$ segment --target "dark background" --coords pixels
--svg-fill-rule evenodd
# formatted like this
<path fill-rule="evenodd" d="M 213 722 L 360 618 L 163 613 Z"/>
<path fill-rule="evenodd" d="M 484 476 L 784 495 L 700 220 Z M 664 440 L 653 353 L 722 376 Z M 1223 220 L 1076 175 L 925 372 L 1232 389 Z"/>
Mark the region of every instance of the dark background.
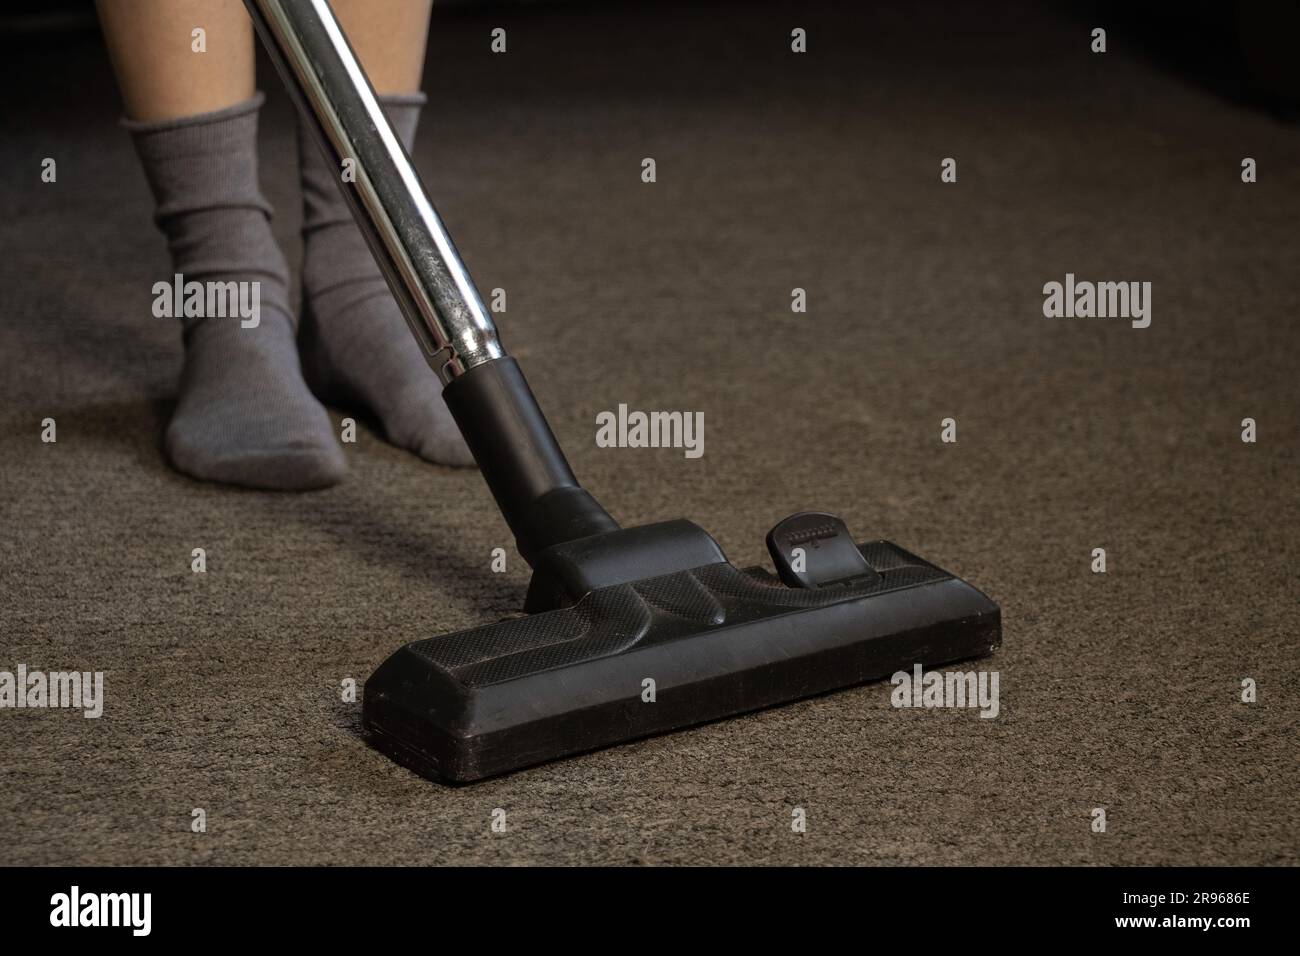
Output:
<path fill-rule="evenodd" d="M 766 528 L 799 508 L 839 511 L 861 538 L 888 537 L 971 580 L 1004 606 L 1005 647 L 988 663 L 1001 673 L 1002 715 L 893 709 L 884 683 L 553 764 L 457 791 L 422 781 L 369 748 L 359 734 L 359 705 L 339 701 L 341 679 L 362 679 L 401 643 L 498 618 L 519 608 L 527 568 L 489 573 L 490 551 L 511 541 L 477 475 L 430 466 L 364 432 L 343 486 L 300 496 L 201 485 L 167 469 L 158 446 L 180 363 L 179 329 L 150 316 L 151 284 L 168 269 L 103 50 L 92 28 L 5 33 L 0 210 L 0 667 L 106 670 L 106 716 L 94 722 L 69 712 L 0 711 L 0 823 L 9 863 L 479 862 L 1296 863 L 1300 823 L 1297 763 L 1297 329 L 1300 148 L 1291 60 L 1264 52 L 1299 34 L 1254 4 L 1124 8 L 1067 4 L 851 4 L 579 4 L 435 8 L 416 161 L 481 288 L 509 290 L 501 325 L 582 479 L 624 525 L 686 515 L 711 530 L 736 564 L 761 563 Z M 705 411 L 705 456 L 594 447 L 594 414 L 618 405 Z M 1153 282 L 1153 324 L 1043 318 L 1041 287 L 1064 276 Z M 263 186 L 278 211 L 276 232 L 295 259 L 299 216 L 290 108 L 274 74 L 264 69 Z M 509 30 L 509 54 L 488 53 L 492 27 Z M 808 29 L 809 54 L 789 53 L 791 27 Z M 1089 30 L 1108 28 L 1109 53 L 1089 53 Z M 809 314 L 789 313 L 792 287 L 808 289 Z M 958 158 L 958 184 L 940 184 L 939 161 Z M 58 184 L 39 183 L 44 156 L 59 159 Z M 939 421 L 957 418 L 959 443 L 939 443 Z M 1107 548 L 1109 573 L 1089 572 L 1092 548 Z M 807 808 L 809 832 L 790 832 L 791 807 Z M 1240 182 L 1242 157 L 1259 161 L 1259 183 Z M 39 442 L 44 417 L 58 419 L 58 444 Z M 208 574 L 188 570 L 195 546 L 208 549 Z M 189 832 L 192 808 L 208 810 L 208 833 Z M 1259 703 L 1240 703 L 1242 678 L 1258 681 Z M 509 811 L 507 835 L 489 833 L 495 807 Z M 639 182 L 644 156 L 657 158 L 658 183 Z M 1239 441 L 1245 416 L 1259 421 L 1258 444 Z M 1090 832 L 1092 808 L 1107 808 L 1109 832 Z"/>

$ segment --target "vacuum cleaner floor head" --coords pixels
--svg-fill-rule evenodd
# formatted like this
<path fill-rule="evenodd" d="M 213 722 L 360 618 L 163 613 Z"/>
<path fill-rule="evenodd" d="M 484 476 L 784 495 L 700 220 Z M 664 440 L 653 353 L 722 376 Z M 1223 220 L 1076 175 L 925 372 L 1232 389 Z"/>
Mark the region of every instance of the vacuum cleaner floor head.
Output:
<path fill-rule="evenodd" d="M 762 569 L 742 570 L 724 561 L 591 590 L 574 605 L 411 643 L 378 667 L 365 686 L 363 722 L 377 748 L 429 778 L 468 782 L 555 758 L 750 711 L 885 677 L 918 663 L 930 666 L 987 654 L 1000 643 L 1000 608 L 974 587 L 886 540 L 850 547 L 853 555 L 831 553 L 841 534 L 810 541 L 823 569 L 856 562 L 850 579 L 791 587 Z M 780 526 L 768 537 L 779 567 L 792 562 L 806 576 L 808 561 L 784 562 L 793 549 L 777 551 Z"/>

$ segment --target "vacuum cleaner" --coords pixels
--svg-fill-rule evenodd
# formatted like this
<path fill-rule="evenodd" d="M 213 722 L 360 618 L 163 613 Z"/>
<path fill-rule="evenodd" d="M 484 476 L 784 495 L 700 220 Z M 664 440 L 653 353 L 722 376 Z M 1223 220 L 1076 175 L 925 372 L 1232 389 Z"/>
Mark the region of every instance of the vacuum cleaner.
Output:
<path fill-rule="evenodd" d="M 776 571 L 733 566 L 710 534 L 685 518 L 623 529 L 577 481 L 516 361 L 507 355 L 485 306 L 326 0 L 245 0 L 258 30 L 328 159 L 355 174 L 341 186 L 483 475 L 532 573 L 521 617 L 408 643 L 381 664 L 364 685 L 363 727 L 376 748 L 428 778 L 460 784 L 554 759 L 816 695 L 912 669 L 986 655 L 1001 643 L 1000 607 L 975 587 L 895 544 L 881 540 L 856 545 L 843 521 L 829 513 L 799 513 L 778 522 L 765 541 Z"/>

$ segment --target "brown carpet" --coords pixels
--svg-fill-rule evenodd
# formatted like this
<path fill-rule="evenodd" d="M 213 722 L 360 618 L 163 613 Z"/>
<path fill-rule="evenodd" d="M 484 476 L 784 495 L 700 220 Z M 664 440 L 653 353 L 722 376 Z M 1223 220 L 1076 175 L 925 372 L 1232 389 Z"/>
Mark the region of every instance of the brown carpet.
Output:
<path fill-rule="evenodd" d="M 1297 863 L 1300 825 L 1297 749 L 1300 523 L 1297 471 L 1300 130 L 1154 65 L 1117 29 L 1105 57 L 1087 52 L 1089 21 L 1021 5 L 973 10 L 869 4 L 853 15 L 804 6 L 796 13 L 748 5 L 712 8 L 572 7 L 442 11 L 435 16 L 417 161 L 481 288 L 509 291 L 501 325 L 582 479 L 624 525 L 686 515 L 711 530 L 737 564 L 764 562 L 763 533 L 783 515 L 810 507 L 841 512 L 860 538 L 886 536 L 975 582 L 1004 606 L 1000 716 L 893 709 L 880 683 L 451 790 L 419 779 L 367 746 L 339 682 L 363 678 L 400 643 L 501 617 L 521 604 L 527 568 L 490 573 L 490 551 L 511 541 L 477 474 L 428 466 L 366 433 L 348 451 L 352 475 L 342 487 L 309 495 L 258 493 L 196 483 L 167 469 L 158 447 L 181 357 L 177 327 L 150 315 L 151 284 L 170 273 L 97 38 L 27 39 L 0 59 L 6 94 L 0 189 L 0 668 L 105 670 L 108 702 L 99 721 L 67 711 L 0 711 L 0 823 L 6 863 L 616 863 Z M 704 411 L 706 454 L 594 447 L 595 414 L 618 406 Z M 1043 317 L 1041 287 L 1065 276 L 1153 282 L 1153 323 Z M 263 172 L 281 237 L 296 257 L 297 201 L 289 104 L 269 70 Z M 808 29 L 810 53 L 788 53 L 791 26 Z M 487 33 L 507 26 L 510 53 L 493 57 Z M 939 161 L 958 158 L 958 183 L 940 184 Z M 1241 157 L 1258 159 L 1259 183 L 1240 182 Z M 791 288 L 807 289 L 808 314 L 790 313 Z M 58 183 L 38 181 L 45 156 L 58 159 Z M 640 183 L 641 158 L 656 158 L 658 183 Z M 958 420 L 958 443 L 938 441 L 945 416 Z M 1242 418 L 1258 420 L 1258 443 L 1240 441 Z M 207 574 L 190 573 L 192 548 L 208 552 Z M 1108 573 L 1089 571 L 1094 547 L 1107 549 Z M 43 418 L 57 419 L 58 443 L 40 442 Z M 807 809 L 807 833 L 791 832 L 791 808 Z M 1240 702 L 1244 677 L 1258 682 L 1258 702 Z M 489 831 L 494 808 L 507 810 L 507 833 Z M 207 833 L 190 832 L 193 809 L 206 809 Z M 1107 833 L 1090 830 L 1095 807 L 1107 809 Z"/>

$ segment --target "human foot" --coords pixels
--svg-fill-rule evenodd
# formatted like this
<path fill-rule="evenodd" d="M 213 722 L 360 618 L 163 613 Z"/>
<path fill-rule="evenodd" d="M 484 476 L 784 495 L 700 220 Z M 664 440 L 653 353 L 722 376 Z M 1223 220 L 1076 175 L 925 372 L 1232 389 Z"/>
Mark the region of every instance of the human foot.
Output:
<path fill-rule="evenodd" d="M 299 120 L 299 146 L 304 204 L 303 325 L 300 346 L 306 380 L 323 400 L 359 405 L 376 417 L 389 441 L 430 461 L 448 465 L 473 465 L 472 457 L 441 395 L 441 384 L 424 359 L 349 209 L 340 187 L 341 173 L 327 162 Z M 422 94 L 381 98 L 399 137 L 410 151 L 423 98 Z"/>
<path fill-rule="evenodd" d="M 311 489 L 333 484 L 342 479 L 347 466 L 327 414 L 305 384 L 297 351 L 294 319 L 288 303 L 288 268 L 269 226 L 271 210 L 257 186 L 256 126 L 260 97 L 209 114 L 151 123 L 127 122 L 158 206 L 154 220 L 167 237 L 177 283 L 209 291 L 195 309 L 181 308 L 186 353 L 177 406 L 165 433 L 168 457 L 178 470 L 201 479 L 271 489 Z M 219 298 L 228 307 L 232 291 L 255 310 L 244 316 L 229 308 L 211 310 Z"/>

